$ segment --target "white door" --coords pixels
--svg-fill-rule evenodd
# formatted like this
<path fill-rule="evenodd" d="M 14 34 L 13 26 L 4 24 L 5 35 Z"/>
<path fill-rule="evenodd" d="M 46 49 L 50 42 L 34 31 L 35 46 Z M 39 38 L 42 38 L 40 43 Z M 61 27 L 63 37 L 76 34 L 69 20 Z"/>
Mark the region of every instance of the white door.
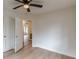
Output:
<path fill-rule="evenodd" d="M 5 52 L 11 49 L 10 36 L 10 25 L 9 27 L 10 23 L 9 25 L 9 18 L 8 20 L 4 19 L 3 24 L 3 52 Z"/>
<path fill-rule="evenodd" d="M 16 52 L 23 48 L 23 38 L 24 40 L 23 36 L 24 38 L 23 27 L 23 23 L 21 19 L 17 18 L 15 20 L 15 52 Z"/>

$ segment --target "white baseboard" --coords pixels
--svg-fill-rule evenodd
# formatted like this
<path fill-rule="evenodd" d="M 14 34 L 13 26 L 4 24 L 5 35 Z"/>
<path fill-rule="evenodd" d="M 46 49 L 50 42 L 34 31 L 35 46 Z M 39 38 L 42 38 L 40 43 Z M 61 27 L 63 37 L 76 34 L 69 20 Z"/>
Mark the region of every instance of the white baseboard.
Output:
<path fill-rule="evenodd" d="M 32 47 L 36 47 L 44 49 L 50 51 L 58 53 L 64 55 L 74 58 L 76 58 L 76 56 L 69 55 L 66 53 L 64 53 L 51 49 L 41 46 L 37 46 L 35 45 Z"/>
<path fill-rule="evenodd" d="M 2 51 L 5 52 L 6 52 L 10 50 L 13 50 L 13 48 L 9 48 L 11 49 L 6 49 Z"/>

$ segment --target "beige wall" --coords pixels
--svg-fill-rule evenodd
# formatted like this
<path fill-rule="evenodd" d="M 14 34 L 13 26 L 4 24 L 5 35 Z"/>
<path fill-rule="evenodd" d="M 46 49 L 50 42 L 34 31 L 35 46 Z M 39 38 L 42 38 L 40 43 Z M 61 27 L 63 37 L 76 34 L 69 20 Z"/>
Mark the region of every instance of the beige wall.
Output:
<path fill-rule="evenodd" d="M 29 22 L 30 33 L 32 33 L 32 21 Z"/>
<path fill-rule="evenodd" d="M 57 52 L 63 54 L 70 56 L 75 57 L 76 53 L 76 45 L 75 47 L 76 43 L 75 32 L 76 32 L 75 27 L 76 22 L 75 13 L 75 7 L 70 7 L 72 8 L 68 8 L 57 11 L 51 12 L 44 14 L 35 16 L 33 19 L 33 37 L 32 42 L 33 46 L 32 44 L 33 47 L 38 47 L 50 50 L 51 51 Z"/>

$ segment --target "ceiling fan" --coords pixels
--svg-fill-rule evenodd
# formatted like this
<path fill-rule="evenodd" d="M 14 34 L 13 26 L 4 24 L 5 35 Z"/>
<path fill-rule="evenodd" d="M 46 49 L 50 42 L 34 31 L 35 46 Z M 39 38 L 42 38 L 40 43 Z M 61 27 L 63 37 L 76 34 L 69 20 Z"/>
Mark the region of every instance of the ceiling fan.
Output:
<path fill-rule="evenodd" d="M 23 5 L 20 5 L 13 8 L 14 9 L 16 9 L 20 7 L 24 6 L 25 9 L 27 9 L 27 12 L 30 12 L 30 8 L 28 7 L 32 6 L 40 8 L 44 7 L 42 6 L 44 5 L 34 4 L 29 2 L 32 2 L 32 0 L 22 0 L 24 1 L 18 0 L 14 0 L 21 3 L 23 3 Z"/>

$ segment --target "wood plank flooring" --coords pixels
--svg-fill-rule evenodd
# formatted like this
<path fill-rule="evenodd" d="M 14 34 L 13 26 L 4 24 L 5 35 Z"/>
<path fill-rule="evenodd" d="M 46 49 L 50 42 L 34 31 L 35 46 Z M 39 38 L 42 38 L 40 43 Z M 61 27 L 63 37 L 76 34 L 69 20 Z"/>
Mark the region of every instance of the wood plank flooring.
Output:
<path fill-rule="evenodd" d="M 53 52 L 50 52 L 50 51 L 39 48 L 33 48 L 31 47 L 31 43 L 25 47 L 20 51 L 16 53 L 11 53 L 7 55 L 6 54 L 5 52 L 3 56 L 5 56 L 2 58 L 7 59 L 76 59 L 74 58 L 63 55 Z"/>

